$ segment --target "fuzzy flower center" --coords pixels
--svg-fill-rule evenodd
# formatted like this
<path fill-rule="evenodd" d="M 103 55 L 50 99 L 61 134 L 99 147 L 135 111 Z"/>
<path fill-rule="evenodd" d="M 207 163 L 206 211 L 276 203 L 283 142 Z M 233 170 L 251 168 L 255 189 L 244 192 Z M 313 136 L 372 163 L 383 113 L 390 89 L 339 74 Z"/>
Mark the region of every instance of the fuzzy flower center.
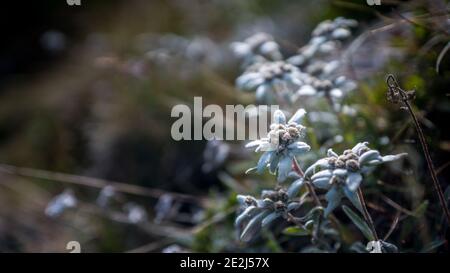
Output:
<path fill-rule="evenodd" d="M 304 127 L 295 123 L 291 123 L 287 125 L 281 124 L 277 124 L 271 125 L 271 129 L 268 134 L 270 142 L 278 145 L 278 152 L 282 153 L 281 152 L 285 150 L 287 146 L 297 141 L 301 138 Z"/>
<path fill-rule="evenodd" d="M 260 66 L 258 70 L 259 73 L 263 76 L 266 81 L 270 81 L 277 78 L 279 79 L 283 77 L 286 73 L 290 73 L 296 69 L 293 65 L 280 61 L 276 61 L 278 62 L 265 63 L 265 64 Z"/>
<path fill-rule="evenodd" d="M 331 167 L 333 169 L 344 169 L 350 172 L 356 172 L 360 170 L 359 159 L 360 155 L 368 150 L 369 149 L 365 150 L 362 149 L 359 153 L 359 155 L 355 153 L 351 150 L 347 150 L 341 155 L 337 157 L 332 157 L 328 158 L 328 163 Z M 330 182 L 332 184 L 343 184 L 345 181 L 344 177 L 335 174 Z"/>

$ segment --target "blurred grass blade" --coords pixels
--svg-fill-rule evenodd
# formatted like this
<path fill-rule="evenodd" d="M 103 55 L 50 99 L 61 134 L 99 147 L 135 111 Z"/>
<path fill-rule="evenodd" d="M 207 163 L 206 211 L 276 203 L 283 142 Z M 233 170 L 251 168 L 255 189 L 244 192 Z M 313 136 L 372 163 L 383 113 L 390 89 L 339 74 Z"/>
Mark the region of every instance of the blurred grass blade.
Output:
<path fill-rule="evenodd" d="M 436 71 L 439 75 L 439 67 L 442 60 L 447 52 L 450 48 L 450 43 L 449 41 L 446 45 L 439 54 L 439 55 L 436 62 Z"/>
<path fill-rule="evenodd" d="M 431 242 L 425 246 L 424 247 L 421 252 L 423 253 L 427 253 L 431 252 L 439 247 L 445 243 L 445 240 L 436 240 Z"/>

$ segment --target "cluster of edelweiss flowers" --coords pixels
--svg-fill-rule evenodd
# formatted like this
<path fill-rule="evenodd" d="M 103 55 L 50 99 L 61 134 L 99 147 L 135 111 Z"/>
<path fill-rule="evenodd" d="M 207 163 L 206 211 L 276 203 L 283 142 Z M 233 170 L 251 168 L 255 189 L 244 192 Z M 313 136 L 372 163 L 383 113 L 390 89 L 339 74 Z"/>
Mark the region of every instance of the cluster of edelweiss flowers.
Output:
<path fill-rule="evenodd" d="M 295 103 L 300 97 L 324 96 L 338 106 L 340 101 L 345 95 L 356 87 L 355 82 L 338 73 L 342 62 L 338 56 L 333 56 L 339 49 L 343 41 L 351 36 L 350 28 L 355 27 L 358 22 L 339 17 L 332 21 L 328 20 L 319 24 L 313 32 L 311 40 L 294 55 L 284 60 L 278 45 L 270 35 L 263 33 L 258 33 L 242 42 L 231 43 L 231 48 L 236 55 L 243 60 L 244 73 L 236 79 L 236 86 L 243 91 L 256 91 L 256 101 L 262 103 L 271 103 L 280 99 L 290 104 Z"/>
<path fill-rule="evenodd" d="M 345 150 L 342 155 L 338 155 L 331 149 L 328 150 L 326 158 L 320 159 L 308 168 L 305 173 L 305 177 L 309 178 L 314 186 L 320 189 L 324 189 L 328 191 L 325 197 L 328 203 L 325 213 L 326 216 L 339 205 L 343 196 L 347 197 L 357 209 L 361 210 L 361 205 L 356 192 L 360 185 L 363 179 L 363 174 L 369 173 L 376 166 L 382 163 L 396 160 L 406 155 L 405 153 L 394 155 L 381 156 L 379 152 L 368 147 L 368 142 L 357 143 L 352 149 Z M 316 172 L 317 168 L 321 171 Z"/>
<path fill-rule="evenodd" d="M 310 151 L 311 147 L 302 140 L 306 128 L 300 123 L 307 113 L 304 109 L 300 109 L 288 120 L 282 111 L 276 110 L 267 137 L 250 142 L 245 146 L 262 153 L 256 167 L 247 170 L 262 173 L 266 169 L 277 177 L 277 184 L 274 190 L 263 190 L 260 200 L 252 196 L 238 195 L 237 199 L 241 207 L 235 223 L 242 241 L 248 242 L 257 236 L 262 228 L 279 219 L 310 229 L 314 223 L 311 212 L 320 209 L 317 205 L 303 217 L 296 217 L 305 199 L 298 196 L 303 186 L 309 184 L 311 188 L 326 191 L 325 198 L 327 202 L 323 216 L 326 217 L 341 204 L 342 198 L 346 197 L 360 211 L 364 210 L 358 194 L 365 175 L 369 173 L 379 164 L 399 159 L 406 154 L 391 155 L 383 156 L 377 151 L 369 148 L 367 142 L 362 142 L 339 155 L 329 148 L 326 156 L 309 166 L 304 173 L 299 166 L 297 157 Z M 237 87 L 244 91 L 256 91 L 256 99 L 261 102 L 279 101 L 293 103 L 301 96 L 321 94 L 333 99 L 341 99 L 345 93 L 353 89 L 356 85 L 344 76 L 338 75 L 337 70 L 341 60 L 322 61 L 319 57 L 335 52 L 340 45 L 341 41 L 351 36 L 350 28 L 357 25 L 356 21 L 342 18 L 333 19 L 320 23 L 313 32 L 312 38 L 307 45 L 301 48 L 296 55 L 284 60 L 278 45 L 269 34 L 257 34 L 242 42 L 233 43 L 232 48 L 238 57 L 243 58 L 244 73 L 236 79 Z M 284 182 L 290 178 L 295 179 L 288 187 Z"/>

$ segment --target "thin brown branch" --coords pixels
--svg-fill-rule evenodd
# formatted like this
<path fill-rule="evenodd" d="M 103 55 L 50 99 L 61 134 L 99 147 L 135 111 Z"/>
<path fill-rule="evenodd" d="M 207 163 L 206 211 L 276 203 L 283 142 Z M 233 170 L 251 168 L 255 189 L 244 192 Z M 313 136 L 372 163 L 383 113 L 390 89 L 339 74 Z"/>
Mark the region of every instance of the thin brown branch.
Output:
<path fill-rule="evenodd" d="M 442 208 L 446 217 L 448 223 L 450 224 L 450 212 L 445 198 L 444 193 L 440 185 L 431 157 L 426 139 L 416 115 L 415 114 L 409 100 L 412 98 L 407 92 L 400 88 L 400 86 L 394 76 L 391 73 L 386 80 L 389 90 L 389 96 L 393 102 L 401 101 L 406 107 L 415 125 L 416 129 L 423 151 L 427 164 L 428 168 L 430 172 L 434 188 L 438 195 L 439 201 Z"/>
<path fill-rule="evenodd" d="M 309 181 L 305 181 L 306 186 L 309 193 L 313 199 L 313 200 L 317 207 L 318 206 L 322 206 L 321 202 L 316 193 L 314 189 Z M 305 179 L 303 170 L 300 167 L 296 159 L 294 157 L 293 162 L 293 167 L 294 171 L 301 177 Z"/>
<path fill-rule="evenodd" d="M 402 212 L 407 215 L 411 216 L 415 216 L 413 212 L 412 211 L 405 208 L 401 206 L 397 203 L 388 197 L 382 194 L 381 197 L 386 203 L 397 210 Z"/>
<path fill-rule="evenodd" d="M 391 225 L 389 230 L 386 234 L 383 239 L 383 241 L 385 241 L 389 238 L 392 233 L 396 228 L 399 222 L 399 219 L 401 215 L 401 211 L 397 211 L 397 212 Z"/>
<path fill-rule="evenodd" d="M 366 203 L 361 189 L 360 186 L 357 191 L 358 196 L 362 205 L 363 213 L 363 215 L 371 230 L 374 236 L 376 241 L 380 240 L 377 234 L 373 220 L 369 213 L 367 209 Z"/>
<path fill-rule="evenodd" d="M 181 200 L 189 202 L 199 203 L 203 205 L 207 205 L 207 199 L 203 197 L 199 197 L 178 193 L 165 191 L 160 189 L 150 188 L 113 181 L 102 179 L 84 176 L 63 173 L 31 168 L 12 166 L 14 165 L 0 164 L 0 172 L 12 175 L 60 182 L 85 186 L 101 189 L 108 185 L 113 186 L 116 191 L 129 194 L 145 196 L 153 198 L 158 198 L 165 194 L 171 195 Z"/>

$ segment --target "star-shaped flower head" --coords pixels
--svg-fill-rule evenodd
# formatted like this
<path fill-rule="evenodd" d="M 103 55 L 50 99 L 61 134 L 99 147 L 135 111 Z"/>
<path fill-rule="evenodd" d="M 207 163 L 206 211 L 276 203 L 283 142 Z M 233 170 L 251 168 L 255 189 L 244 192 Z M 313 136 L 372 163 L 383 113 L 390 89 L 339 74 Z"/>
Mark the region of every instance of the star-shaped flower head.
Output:
<path fill-rule="evenodd" d="M 249 170 L 255 169 L 260 173 L 267 167 L 272 174 L 277 174 L 277 179 L 279 183 L 285 180 L 292 169 L 292 165 L 294 157 L 310 151 L 310 146 L 304 142 L 300 141 L 304 133 L 305 127 L 298 123 L 307 112 L 303 109 L 299 109 L 292 117 L 289 121 L 286 122 L 286 118 L 283 112 L 280 110 L 275 111 L 274 116 L 274 123 L 270 125 L 270 131 L 267 138 L 264 138 L 250 142 L 245 146 L 248 148 L 252 148 L 256 147 L 255 152 L 263 152 L 256 167 Z"/>
<path fill-rule="evenodd" d="M 270 62 L 258 63 L 251 66 L 240 76 L 236 80 L 236 86 L 243 91 L 256 91 L 256 99 L 260 102 L 272 102 L 274 97 L 281 98 L 288 102 L 292 102 L 292 94 L 300 88 L 308 77 L 308 75 L 300 71 L 300 69 L 284 61 L 276 61 L 274 62 Z"/>
<path fill-rule="evenodd" d="M 271 35 L 264 33 L 257 33 L 245 39 L 243 42 L 234 42 L 231 44 L 231 48 L 234 54 L 238 57 L 243 59 L 243 65 L 246 66 L 259 62 L 271 61 L 275 61 L 282 60 L 282 55 L 279 49 L 279 45 L 276 43 Z"/>
<path fill-rule="evenodd" d="M 344 76 L 330 77 L 332 80 L 325 79 L 321 80 L 315 76 L 311 76 L 308 80 L 305 80 L 303 84 L 292 97 L 294 102 L 300 97 L 309 96 L 322 97 L 327 97 L 332 101 L 334 106 L 339 106 L 341 101 L 345 95 L 356 88 L 356 83 L 349 79 Z M 324 77 L 327 78 L 328 76 Z"/>
<path fill-rule="evenodd" d="M 363 179 L 363 174 L 370 172 L 376 166 L 385 162 L 394 161 L 408 154 L 405 153 L 394 155 L 381 156 L 379 152 L 368 147 L 368 142 L 361 142 L 351 149 L 345 150 L 343 154 L 339 155 L 330 149 L 328 150 L 327 157 L 319 160 L 308 168 L 305 172 L 305 176 L 310 178 L 314 186 L 318 188 L 328 190 L 326 197 L 328 204 L 325 213 L 327 215 L 337 207 L 344 196 L 348 198 L 354 206 L 361 210 L 361 204 L 357 194 L 357 191 Z"/>
<path fill-rule="evenodd" d="M 335 52 L 338 48 L 342 41 L 350 37 L 351 35 L 351 28 L 356 27 L 358 23 L 354 20 L 350 19 L 346 19 L 342 17 L 339 17 L 333 20 L 326 20 L 318 24 L 316 28 L 313 30 L 311 39 L 306 45 L 299 49 L 298 54 L 292 56 L 287 59 L 288 62 L 305 69 L 317 56 L 328 55 Z"/>
<path fill-rule="evenodd" d="M 238 233 L 242 241 L 247 242 L 259 234 L 261 228 L 267 227 L 277 219 L 281 218 L 288 219 L 288 213 L 294 211 L 300 207 L 301 203 L 292 200 L 288 193 L 282 189 L 278 189 L 276 190 L 264 190 L 261 194 L 261 199 L 257 199 L 252 196 L 238 195 L 237 199 L 240 205 L 240 212 L 235 221 L 235 225 L 238 230 Z"/>

